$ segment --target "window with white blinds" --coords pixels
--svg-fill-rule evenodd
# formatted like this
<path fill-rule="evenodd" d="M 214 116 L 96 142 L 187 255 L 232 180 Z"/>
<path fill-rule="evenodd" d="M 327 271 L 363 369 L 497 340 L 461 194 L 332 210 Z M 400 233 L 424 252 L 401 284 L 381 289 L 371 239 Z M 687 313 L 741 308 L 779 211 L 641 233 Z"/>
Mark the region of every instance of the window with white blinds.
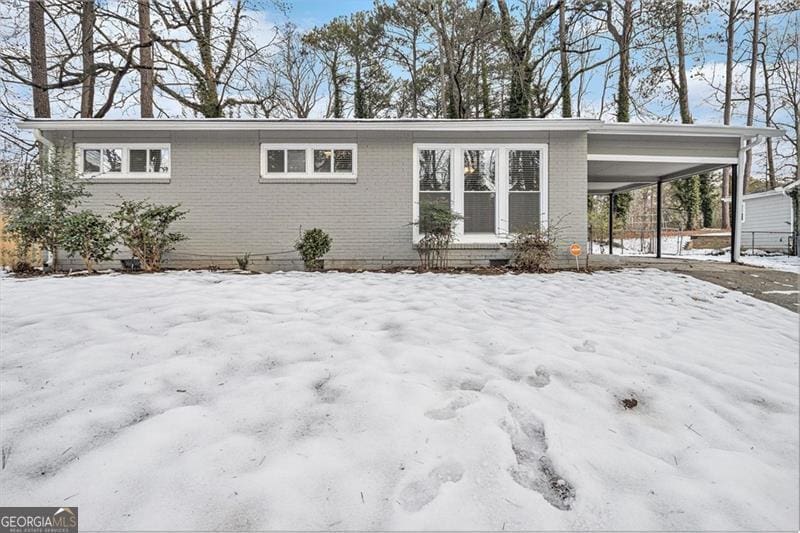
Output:
<path fill-rule="evenodd" d="M 540 221 L 539 205 L 540 201 L 539 189 L 540 185 L 540 150 L 508 150 L 508 229 L 511 234 L 537 227 Z"/>
<path fill-rule="evenodd" d="M 78 170 L 86 178 L 98 179 L 109 178 L 170 178 L 170 146 L 166 144 L 157 145 L 151 144 L 112 143 L 75 144 Z"/>
<path fill-rule="evenodd" d="M 289 144 L 262 144 L 261 167 L 261 180 L 302 179 L 322 180 L 341 178 L 356 178 L 357 147 L 353 144 L 343 145 L 339 144 L 323 145 Z"/>
<path fill-rule="evenodd" d="M 463 218 L 456 229 L 457 241 L 466 243 L 501 242 L 508 239 L 510 234 L 538 227 L 546 218 L 546 145 L 521 144 L 501 145 L 439 144 L 433 145 L 415 145 L 414 220 L 419 220 L 420 207 L 429 202 L 448 203 L 453 211 L 461 214 Z M 414 226 L 414 239 L 419 240 L 425 229 Z"/>

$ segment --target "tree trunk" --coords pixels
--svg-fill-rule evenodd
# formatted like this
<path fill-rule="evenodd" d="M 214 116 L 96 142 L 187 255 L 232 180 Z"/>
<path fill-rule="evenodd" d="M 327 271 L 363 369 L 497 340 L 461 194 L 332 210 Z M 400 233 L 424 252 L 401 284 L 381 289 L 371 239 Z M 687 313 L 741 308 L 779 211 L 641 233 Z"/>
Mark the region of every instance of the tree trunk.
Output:
<path fill-rule="evenodd" d="M 681 120 L 682 124 L 692 124 L 693 120 L 689 103 L 688 86 L 686 67 L 686 61 L 684 27 L 684 0 L 677 0 L 675 7 L 675 31 L 676 51 L 678 58 L 678 86 L 676 87 Z M 686 218 L 686 229 L 695 229 L 698 221 L 698 214 L 702 209 L 704 203 L 708 204 L 708 199 L 704 197 L 704 191 L 707 198 L 709 192 L 707 188 L 703 188 L 700 177 L 692 176 L 675 183 L 675 187 L 682 191 L 682 195 Z"/>
<path fill-rule="evenodd" d="M 760 0 L 754 0 L 753 10 L 754 9 L 752 36 L 751 53 L 747 117 L 747 126 L 752 126 L 754 122 L 754 117 L 756 93 L 756 77 L 758 65 L 759 32 L 760 16 Z M 745 155 L 744 174 L 745 193 L 749 189 L 748 185 L 751 179 L 753 157 L 752 150 L 748 150 Z"/>
<path fill-rule="evenodd" d="M 768 128 L 773 126 L 772 119 L 773 109 L 770 82 L 769 66 L 766 54 L 768 29 L 765 16 L 764 28 L 763 32 L 764 44 L 761 51 L 761 68 L 763 72 L 763 79 L 764 85 L 763 89 L 765 101 L 765 124 Z M 767 177 L 768 183 L 768 189 L 773 189 L 777 186 L 776 177 L 776 172 L 774 158 L 774 150 L 773 139 L 767 136 L 766 142 Z"/>
<path fill-rule="evenodd" d="M 412 92 L 412 118 L 417 118 L 419 114 L 419 95 L 418 70 L 417 34 L 415 29 L 411 44 L 412 54 L 412 63 L 410 73 Z"/>
<path fill-rule="evenodd" d="M 492 113 L 490 96 L 490 92 L 488 66 L 486 60 L 485 50 L 482 50 L 481 61 L 481 102 L 483 118 L 492 118 Z"/>
<path fill-rule="evenodd" d="M 684 30 L 683 26 L 684 22 L 684 14 L 683 10 L 684 6 L 683 0 L 677 0 L 675 7 L 675 28 L 676 50 L 678 57 L 678 73 L 679 77 L 678 98 L 681 120 L 682 124 L 691 124 L 693 121 L 690 108 L 688 94 L 688 83 L 686 69 L 686 58 L 685 49 Z"/>
<path fill-rule="evenodd" d="M 514 54 L 509 54 L 512 58 L 512 68 L 509 98 L 509 107 L 508 118 L 525 118 L 529 116 L 530 112 L 529 106 L 530 98 L 530 86 L 531 82 L 529 72 L 528 61 L 524 56 L 524 52 L 518 52 Z"/>
<path fill-rule="evenodd" d="M 354 118 L 368 118 L 365 106 L 363 87 L 361 58 L 355 58 L 354 81 Z"/>
<path fill-rule="evenodd" d="M 633 26 L 633 0 L 625 0 L 623 11 L 622 31 L 617 40 L 617 44 L 619 49 L 619 75 L 617 99 L 617 122 L 630 122 L 630 48 Z"/>
<path fill-rule="evenodd" d="M 95 0 L 84 0 L 82 4 L 82 9 L 80 17 L 81 33 L 82 67 L 83 74 L 80 115 L 83 118 L 92 118 L 94 113 L 95 77 L 93 73 L 94 69 L 94 39 L 95 13 Z"/>
<path fill-rule="evenodd" d="M 704 173 L 698 176 L 700 193 L 700 209 L 702 220 L 702 226 L 705 228 L 713 227 L 713 213 L 712 190 L 711 175 L 708 173 Z"/>
<path fill-rule="evenodd" d="M 726 47 L 725 92 L 723 108 L 723 123 L 728 126 L 731 122 L 732 106 L 732 94 L 735 35 L 735 27 L 737 7 L 737 0 L 730 0 L 728 10 L 728 15 L 726 27 Z M 730 229 L 730 201 L 731 193 L 730 189 L 731 175 L 731 168 L 727 167 L 723 169 L 721 199 L 721 225 L 723 229 Z"/>
<path fill-rule="evenodd" d="M 565 2 L 560 4 L 559 11 L 559 39 L 561 74 L 560 80 L 562 104 L 562 117 L 567 118 L 572 116 L 572 100 L 570 79 L 569 60 L 567 48 L 566 11 Z"/>
<path fill-rule="evenodd" d="M 333 118 L 344 118 L 344 108 L 342 96 L 342 81 L 341 76 L 339 73 L 339 56 L 337 50 L 334 54 L 330 62 L 330 69 L 332 97 L 332 110 Z"/>
<path fill-rule="evenodd" d="M 440 119 L 447 116 L 449 90 L 447 81 L 445 61 L 446 59 L 444 52 L 444 42 L 440 34 L 438 41 L 439 45 L 439 85 L 440 95 L 439 93 L 440 101 Z"/>
<path fill-rule="evenodd" d="M 153 47 L 151 39 L 150 4 L 150 0 L 138 0 L 139 43 L 141 47 L 139 51 L 140 75 L 140 114 L 142 118 L 153 118 L 154 67 L 153 56 Z"/>
<path fill-rule="evenodd" d="M 50 104 L 47 86 L 48 82 L 47 69 L 47 56 L 45 39 L 44 6 L 44 0 L 29 0 L 29 27 L 31 70 L 32 94 L 34 113 L 34 118 L 50 118 Z"/>

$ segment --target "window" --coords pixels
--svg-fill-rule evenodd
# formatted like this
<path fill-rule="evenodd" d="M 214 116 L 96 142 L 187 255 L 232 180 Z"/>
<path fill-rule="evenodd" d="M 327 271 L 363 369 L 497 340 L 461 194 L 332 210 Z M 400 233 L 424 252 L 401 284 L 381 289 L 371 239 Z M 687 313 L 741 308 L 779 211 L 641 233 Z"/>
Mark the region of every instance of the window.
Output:
<path fill-rule="evenodd" d="M 353 164 L 353 154 L 352 150 L 344 149 L 346 150 L 334 150 L 334 172 L 339 173 L 351 173 Z"/>
<path fill-rule="evenodd" d="M 314 150 L 314 173 L 330 173 L 332 170 L 331 160 L 332 158 L 332 150 Z"/>
<path fill-rule="evenodd" d="M 414 220 L 419 220 L 419 207 L 427 202 L 441 202 L 449 204 L 454 211 L 462 214 L 463 218 L 456 229 L 457 240 L 466 243 L 481 243 L 502 242 L 508 238 L 508 234 L 536 227 L 546 219 L 546 145 L 519 144 L 501 145 L 440 144 L 436 145 L 415 145 Z M 417 241 L 424 229 L 414 226 L 414 237 Z"/>
<path fill-rule="evenodd" d="M 140 149 L 129 149 L 129 172 L 134 173 L 152 173 L 163 174 L 169 172 L 169 149 L 165 148 Z"/>
<path fill-rule="evenodd" d="M 540 171 L 540 150 L 508 150 L 508 188 L 509 192 L 508 205 L 509 214 L 508 219 L 509 232 L 513 233 L 534 227 L 539 223 L 539 193 Z"/>
<path fill-rule="evenodd" d="M 417 175 L 420 205 L 427 203 L 432 204 L 440 203 L 447 205 L 451 204 L 450 194 L 451 178 L 451 159 L 449 150 L 424 149 L 418 151 L 418 170 Z M 420 228 L 424 232 L 425 228 Z"/>
<path fill-rule="evenodd" d="M 342 178 L 347 179 L 354 179 L 356 175 L 355 163 L 356 159 L 356 145 L 322 145 L 318 146 L 294 144 L 284 144 L 282 145 L 262 145 L 262 179 L 266 180 L 297 179 L 318 179 L 322 180 Z"/>
<path fill-rule="evenodd" d="M 495 233 L 496 225 L 496 167 L 497 163 L 496 150 L 463 150 L 464 176 L 464 203 L 463 207 L 464 225 L 464 233 Z"/>
<path fill-rule="evenodd" d="M 85 177 L 98 178 L 128 178 L 169 177 L 170 167 L 170 149 L 168 145 L 156 146 L 135 144 L 121 145 L 100 144 L 96 145 L 76 145 L 76 153 L 79 170 Z"/>
<path fill-rule="evenodd" d="M 306 161 L 305 150 L 287 150 L 287 171 L 291 173 L 306 173 Z"/>
<path fill-rule="evenodd" d="M 83 150 L 83 173 L 117 173 L 121 172 L 122 164 L 122 149 L 116 148 L 94 148 Z"/>
<path fill-rule="evenodd" d="M 267 150 L 267 173 L 285 173 L 285 150 Z"/>

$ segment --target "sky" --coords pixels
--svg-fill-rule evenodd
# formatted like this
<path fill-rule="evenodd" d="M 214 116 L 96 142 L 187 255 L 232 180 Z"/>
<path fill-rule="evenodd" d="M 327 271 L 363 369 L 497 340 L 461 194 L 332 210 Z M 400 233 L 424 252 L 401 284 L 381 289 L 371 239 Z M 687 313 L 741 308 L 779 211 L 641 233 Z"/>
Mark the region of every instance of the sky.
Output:
<path fill-rule="evenodd" d="M 310 28 L 324 23 L 337 16 L 346 15 L 359 10 L 368 10 L 374 5 L 372 0 L 289 0 L 289 17 L 301 28 Z M 271 15 L 278 15 L 277 10 L 271 7 L 266 10 Z"/>

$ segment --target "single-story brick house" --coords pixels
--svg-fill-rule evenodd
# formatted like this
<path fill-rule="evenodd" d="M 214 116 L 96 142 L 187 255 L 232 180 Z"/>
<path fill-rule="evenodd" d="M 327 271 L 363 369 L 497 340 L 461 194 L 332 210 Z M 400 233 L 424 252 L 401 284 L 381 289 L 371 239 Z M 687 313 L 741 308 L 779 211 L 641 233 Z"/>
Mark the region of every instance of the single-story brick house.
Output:
<path fill-rule="evenodd" d="M 331 234 L 334 246 L 325 259 L 328 268 L 376 268 L 417 265 L 414 243 L 420 237 L 415 225 L 421 201 L 446 201 L 463 216 L 450 257 L 453 265 L 475 265 L 504 260 L 510 254 L 503 246 L 511 232 L 526 226 L 560 221 L 562 257 L 567 261 L 569 244 L 587 241 L 587 194 L 614 194 L 739 163 L 745 149 L 765 137 L 781 134 L 776 129 L 697 125 L 608 123 L 591 119 L 495 119 L 473 120 L 410 119 L 68 119 L 29 119 L 18 124 L 46 144 L 74 148 L 79 170 L 91 184 L 85 207 L 104 213 L 121 197 L 180 204 L 190 212 L 175 228 L 189 236 L 169 257 L 170 267 L 234 266 L 236 256 L 253 253 L 252 267 L 261 270 L 300 268 L 302 264 L 292 248 L 301 228 L 319 227 Z"/>

